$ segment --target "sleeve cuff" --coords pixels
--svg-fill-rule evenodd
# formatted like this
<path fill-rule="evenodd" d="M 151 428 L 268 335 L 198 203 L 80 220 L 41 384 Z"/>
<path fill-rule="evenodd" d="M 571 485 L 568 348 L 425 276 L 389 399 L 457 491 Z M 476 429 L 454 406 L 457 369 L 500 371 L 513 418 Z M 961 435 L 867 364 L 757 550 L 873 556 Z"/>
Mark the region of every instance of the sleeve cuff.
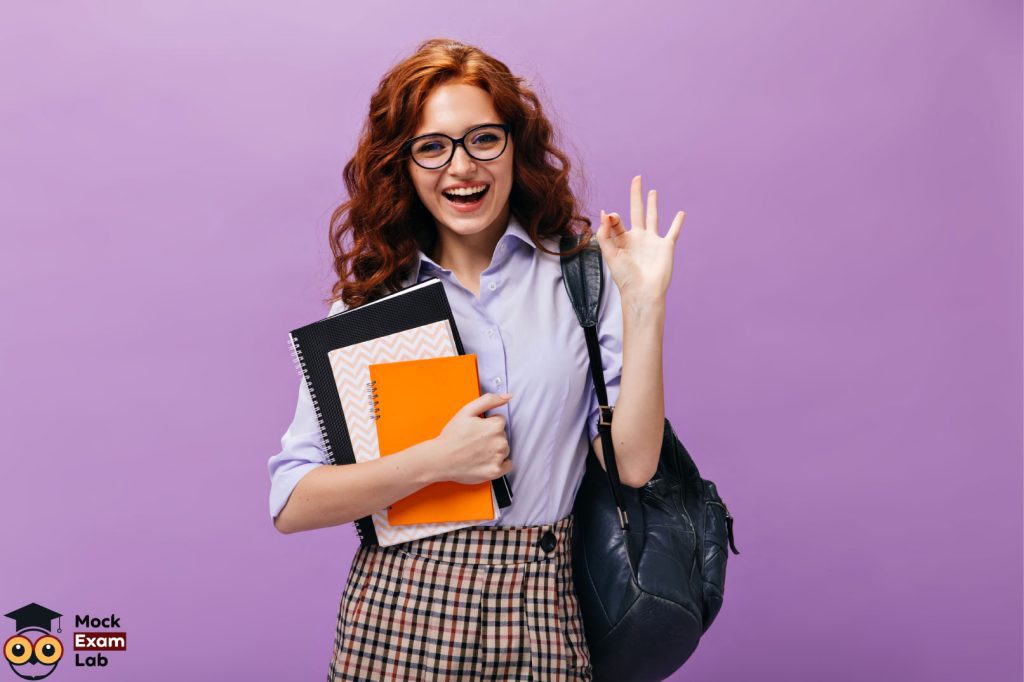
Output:
<path fill-rule="evenodd" d="M 272 521 L 277 517 L 286 504 L 291 494 L 301 478 L 310 471 L 324 464 L 310 462 L 302 463 L 294 462 L 280 468 L 273 474 L 270 498 L 270 513 Z"/>
<path fill-rule="evenodd" d="M 327 463 L 318 421 L 305 381 L 300 381 L 299 392 L 294 419 L 281 439 L 281 450 L 269 459 L 267 464 L 271 482 L 271 487 L 269 499 L 270 512 L 272 519 L 278 515 L 301 478 L 311 470 Z"/>

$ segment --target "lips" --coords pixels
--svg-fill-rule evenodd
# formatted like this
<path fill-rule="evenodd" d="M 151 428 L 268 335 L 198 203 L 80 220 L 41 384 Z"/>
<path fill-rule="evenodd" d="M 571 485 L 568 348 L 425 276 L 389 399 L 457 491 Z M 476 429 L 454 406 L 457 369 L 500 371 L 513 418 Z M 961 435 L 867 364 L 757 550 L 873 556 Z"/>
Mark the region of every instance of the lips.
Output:
<path fill-rule="evenodd" d="M 471 207 L 480 203 L 489 191 L 491 185 L 486 185 L 482 191 L 472 195 L 451 195 L 445 192 L 442 193 L 446 200 L 455 206 L 460 207 Z"/>
<path fill-rule="evenodd" d="M 490 185 L 481 183 L 477 185 L 444 189 L 441 193 L 444 198 L 455 204 L 471 204 L 482 198 L 490 187 Z"/>

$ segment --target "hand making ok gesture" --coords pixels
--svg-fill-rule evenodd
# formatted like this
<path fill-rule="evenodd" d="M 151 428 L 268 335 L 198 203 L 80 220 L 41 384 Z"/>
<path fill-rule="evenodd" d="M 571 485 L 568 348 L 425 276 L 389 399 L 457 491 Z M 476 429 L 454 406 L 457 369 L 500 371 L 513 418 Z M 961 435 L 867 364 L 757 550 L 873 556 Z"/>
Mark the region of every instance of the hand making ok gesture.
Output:
<path fill-rule="evenodd" d="M 601 223 L 596 235 L 605 261 L 622 297 L 645 303 L 663 302 L 670 282 L 674 257 L 674 248 L 685 217 L 685 211 L 678 212 L 664 237 L 658 235 L 657 220 L 656 191 L 652 189 L 649 193 L 645 220 L 642 202 L 641 176 L 637 175 L 632 180 L 630 194 L 631 218 L 631 229 L 627 230 L 616 213 L 607 214 L 602 210 Z"/>

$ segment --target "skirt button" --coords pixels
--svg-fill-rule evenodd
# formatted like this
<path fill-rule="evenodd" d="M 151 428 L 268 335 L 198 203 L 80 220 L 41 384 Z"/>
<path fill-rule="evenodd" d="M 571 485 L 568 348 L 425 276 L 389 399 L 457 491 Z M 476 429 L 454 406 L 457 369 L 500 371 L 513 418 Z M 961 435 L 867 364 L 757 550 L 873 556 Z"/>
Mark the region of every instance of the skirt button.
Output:
<path fill-rule="evenodd" d="M 544 533 L 539 542 L 539 545 L 545 552 L 550 553 L 554 550 L 557 545 L 557 536 L 551 531 L 549 530 Z"/>

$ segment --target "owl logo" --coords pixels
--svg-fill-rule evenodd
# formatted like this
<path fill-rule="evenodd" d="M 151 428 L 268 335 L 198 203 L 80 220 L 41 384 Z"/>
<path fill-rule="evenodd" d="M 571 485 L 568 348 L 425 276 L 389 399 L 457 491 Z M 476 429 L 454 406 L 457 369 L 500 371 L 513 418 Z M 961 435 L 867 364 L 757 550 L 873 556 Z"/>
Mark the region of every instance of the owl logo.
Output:
<path fill-rule="evenodd" d="M 59 621 L 61 614 L 35 603 L 31 603 L 4 615 L 16 621 L 16 634 L 7 639 L 4 648 L 5 658 L 16 675 L 27 680 L 38 680 L 48 677 L 56 668 L 63 654 L 62 642 L 54 635 L 50 633 L 53 619 L 58 619 L 57 633 L 61 632 Z"/>

